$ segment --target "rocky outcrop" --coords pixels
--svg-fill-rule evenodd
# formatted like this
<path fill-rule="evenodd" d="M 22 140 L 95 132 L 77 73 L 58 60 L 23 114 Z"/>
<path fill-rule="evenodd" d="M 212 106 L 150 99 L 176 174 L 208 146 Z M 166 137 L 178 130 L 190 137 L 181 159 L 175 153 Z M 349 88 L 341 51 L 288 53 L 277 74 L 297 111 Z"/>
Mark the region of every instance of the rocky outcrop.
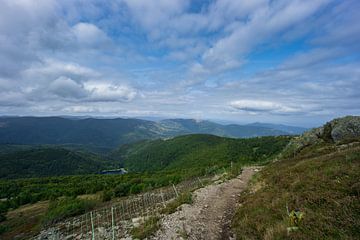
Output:
<path fill-rule="evenodd" d="M 360 137 L 360 116 L 347 116 L 347 117 L 335 119 L 330 122 L 331 134 L 332 140 L 335 142 L 339 142 L 344 140 L 348 140 Z"/>
<path fill-rule="evenodd" d="M 283 156 L 289 156 L 298 152 L 305 147 L 311 145 L 318 143 L 324 142 L 335 143 L 339 143 L 345 141 L 349 141 L 355 139 L 360 138 L 360 116 L 345 116 L 347 117 L 338 118 L 331 121 L 327 123 L 323 126 L 318 128 L 314 128 L 306 132 L 302 135 L 293 139 L 288 145 L 283 152 Z"/>

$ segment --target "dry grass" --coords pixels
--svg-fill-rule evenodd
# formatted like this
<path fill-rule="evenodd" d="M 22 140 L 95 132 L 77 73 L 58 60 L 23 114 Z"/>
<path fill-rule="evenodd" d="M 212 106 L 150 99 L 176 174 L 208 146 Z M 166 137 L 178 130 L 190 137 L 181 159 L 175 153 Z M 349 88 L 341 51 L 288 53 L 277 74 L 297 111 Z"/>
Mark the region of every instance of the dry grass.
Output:
<path fill-rule="evenodd" d="M 335 145 L 329 144 L 323 144 L 304 149 L 295 159 L 287 159 L 270 164 L 259 174 L 252 188 L 239 199 L 242 203 L 233 221 L 233 227 L 238 239 L 360 239 L 360 183 L 360 147 L 355 146 L 339 151 Z M 301 223 L 299 230 L 287 234 L 287 227 L 289 227 L 289 220 L 286 209 L 287 204 L 290 210 L 298 208 L 305 213 L 304 219 Z M 251 189 L 257 189 L 255 193 Z"/>
<path fill-rule="evenodd" d="M 41 226 L 41 221 L 43 217 L 47 210 L 50 201 L 44 201 L 32 204 L 25 205 L 15 210 L 8 212 L 7 216 L 7 220 L 0 225 L 8 227 L 8 231 L 1 235 L 1 239 L 7 240 L 14 239 L 27 239 L 37 234 Z"/>
<path fill-rule="evenodd" d="M 159 220 L 160 222 L 160 218 L 158 217 L 153 216 L 151 217 L 150 217 L 143 222 L 137 227 L 134 227 L 131 231 L 131 235 L 132 235 L 134 239 L 144 239 L 149 237 L 155 233 L 160 227 Z"/>
<path fill-rule="evenodd" d="M 169 214 L 173 213 L 177 211 L 177 208 L 183 204 L 191 204 L 193 201 L 191 192 L 187 192 L 180 194 L 178 197 L 167 204 L 166 207 L 161 210 L 161 214 Z"/>

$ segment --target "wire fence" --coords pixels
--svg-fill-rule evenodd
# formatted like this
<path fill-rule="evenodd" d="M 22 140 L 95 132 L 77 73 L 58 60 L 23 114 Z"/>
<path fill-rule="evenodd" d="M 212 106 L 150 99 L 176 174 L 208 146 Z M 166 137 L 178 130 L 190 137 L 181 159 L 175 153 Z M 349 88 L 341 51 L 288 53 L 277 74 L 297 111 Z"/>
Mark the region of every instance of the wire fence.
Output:
<path fill-rule="evenodd" d="M 135 195 L 115 203 L 110 207 L 95 210 L 82 215 L 71 218 L 63 222 L 54 225 L 44 230 L 37 236 L 33 239 L 40 240 L 77 239 L 88 239 L 92 240 L 103 239 L 117 239 L 125 237 L 131 227 L 143 218 L 157 215 L 161 209 L 165 207 L 168 202 L 174 199 L 181 194 L 204 186 L 204 183 L 208 182 L 212 177 L 206 176 L 207 177 L 196 178 L 173 185 L 141 194 Z"/>

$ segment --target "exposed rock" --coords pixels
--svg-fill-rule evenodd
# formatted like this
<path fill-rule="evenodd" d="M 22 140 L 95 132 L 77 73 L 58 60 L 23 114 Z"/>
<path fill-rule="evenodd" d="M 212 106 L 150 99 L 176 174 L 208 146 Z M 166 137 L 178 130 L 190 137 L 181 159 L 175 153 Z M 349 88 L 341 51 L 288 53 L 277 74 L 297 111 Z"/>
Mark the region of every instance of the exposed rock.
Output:
<path fill-rule="evenodd" d="M 347 116 L 347 117 L 335 119 L 334 120 L 330 122 L 331 126 L 331 136 L 334 141 L 337 142 L 344 140 L 357 138 L 360 137 L 360 117 L 358 116 Z"/>
<path fill-rule="evenodd" d="M 295 137 L 288 145 L 283 152 L 283 156 L 287 157 L 298 152 L 305 147 L 311 145 L 318 143 L 325 142 L 331 142 L 338 143 L 343 141 L 355 139 L 360 137 L 360 116 L 345 116 L 347 117 L 339 118 L 335 119 L 327 123 L 323 126 L 318 128 L 314 128 L 305 132 L 305 133 L 298 137 Z"/>

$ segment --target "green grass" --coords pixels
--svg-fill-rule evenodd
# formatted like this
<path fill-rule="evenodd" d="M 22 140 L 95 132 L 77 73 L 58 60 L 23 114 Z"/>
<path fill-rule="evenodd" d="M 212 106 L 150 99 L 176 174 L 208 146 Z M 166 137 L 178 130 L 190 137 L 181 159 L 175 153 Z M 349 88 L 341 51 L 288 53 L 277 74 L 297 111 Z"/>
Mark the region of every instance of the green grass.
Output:
<path fill-rule="evenodd" d="M 323 143 L 303 149 L 295 158 L 282 160 L 271 164 L 264 168 L 256 178 L 248 192 L 241 197 L 240 201 L 243 205 L 238 209 L 233 221 L 233 228 L 239 239 L 360 239 L 360 186 L 359 182 L 360 176 L 360 147 L 354 147 L 341 151 L 337 151 L 335 144 Z M 304 217 L 297 231 L 287 233 L 287 228 L 291 226 L 287 215 L 286 206 L 291 210 L 299 209 L 304 213 Z"/>
<path fill-rule="evenodd" d="M 132 235 L 134 239 L 144 239 L 149 237 L 155 233 L 160 227 L 159 220 L 161 219 L 158 217 L 152 216 L 147 219 L 137 227 L 134 227 L 131 231 L 131 235 Z"/>
<path fill-rule="evenodd" d="M 93 209 L 96 203 L 95 201 L 75 198 L 61 198 L 63 199 L 58 199 L 51 202 L 50 203 L 48 210 L 44 217 L 43 222 L 45 225 L 53 223 L 58 222 L 66 218 L 82 214 Z"/>
<path fill-rule="evenodd" d="M 177 198 L 168 203 L 165 208 L 164 207 L 161 211 L 162 214 L 169 214 L 173 213 L 177 211 L 177 208 L 183 204 L 192 204 L 193 200 L 192 201 L 192 196 L 191 192 L 187 192 L 180 194 Z"/>

